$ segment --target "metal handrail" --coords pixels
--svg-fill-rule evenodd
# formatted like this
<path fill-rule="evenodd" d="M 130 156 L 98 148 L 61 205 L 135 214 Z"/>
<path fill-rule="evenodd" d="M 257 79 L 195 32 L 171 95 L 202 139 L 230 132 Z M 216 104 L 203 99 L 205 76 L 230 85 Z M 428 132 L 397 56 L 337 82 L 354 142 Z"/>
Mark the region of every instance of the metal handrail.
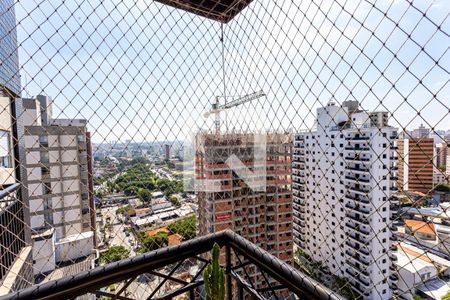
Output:
<path fill-rule="evenodd" d="M 19 183 L 15 183 L 1 190 L 0 191 L 0 202 L 5 198 L 9 196 L 11 194 L 15 192 L 19 189 L 20 185 Z"/>
<path fill-rule="evenodd" d="M 15 292 L 0 298 L 1 300 L 22 299 L 61 299 L 73 298 L 90 292 L 94 293 L 99 288 L 154 270 L 209 251 L 215 243 L 227 248 L 227 253 L 232 249 L 239 254 L 277 280 L 302 299 L 344 299 L 336 293 L 272 255 L 230 230 L 226 230 L 193 239 L 176 246 L 167 247 L 109 264 L 68 277 L 52 281 Z M 231 267 L 227 265 L 227 276 L 231 276 Z"/>

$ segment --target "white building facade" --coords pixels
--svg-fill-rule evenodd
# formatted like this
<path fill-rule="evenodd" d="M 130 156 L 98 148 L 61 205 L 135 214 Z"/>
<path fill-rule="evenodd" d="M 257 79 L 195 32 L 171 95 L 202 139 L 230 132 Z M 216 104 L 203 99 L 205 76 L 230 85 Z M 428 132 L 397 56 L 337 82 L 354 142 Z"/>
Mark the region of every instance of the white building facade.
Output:
<path fill-rule="evenodd" d="M 51 100 L 43 95 L 30 99 L 22 99 L 24 112 L 22 116 L 24 125 L 25 162 L 28 178 L 28 194 L 30 210 L 30 220 L 34 241 L 33 253 L 35 262 L 34 271 L 35 276 L 44 275 L 52 271 L 57 264 L 75 260 L 89 256 L 94 252 L 95 244 L 93 234 L 95 226 L 92 221 L 94 206 L 89 196 L 87 147 L 86 142 L 86 120 L 66 120 L 52 119 Z M 70 241 L 70 256 L 68 254 L 66 241 Z"/>
<path fill-rule="evenodd" d="M 321 262 L 335 275 L 347 278 L 355 291 L 362 295 L 364 299 L 390 299 L 397 284 L 388 279 L 392 271 L 390 253 L 393 240 L 389 225 L 395 217 L 391 211 L 396 203 L 392 203 L 391 195 L 396 189 L 396 154 L 394 141 L 397 135 L 397 130 L 387 125 L 386 114 L 377 112 L 377 117 L 372 113 L 359 110 L 357 101 L 343 102 L 343 107 L 331 103 L 317 110 L 317 130 L 297 134 L 294 143 L 293 166 L 294 232 L 296 246 L 310 256 L 314 261 Z"/>

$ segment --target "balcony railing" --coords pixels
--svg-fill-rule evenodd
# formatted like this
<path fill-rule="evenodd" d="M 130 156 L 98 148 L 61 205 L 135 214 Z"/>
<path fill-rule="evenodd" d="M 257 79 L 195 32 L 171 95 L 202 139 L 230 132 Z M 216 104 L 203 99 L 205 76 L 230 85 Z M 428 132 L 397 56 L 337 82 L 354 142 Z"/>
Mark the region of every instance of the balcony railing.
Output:
<path fill-rule="evenodd" d="M 135 299 L 128 290 L 137 288 L 131 285 L 144 274 L 148 277 L 163 279 L 157 284 L 147 284 L 145 288 L 145 298 L 152 299 L 170 299 L 183 294 L 194 300 L 197 296 L 204 297 L 204 284 L 201 274 L 210 261 L 207 257 L 214 243 L 218 243 L 222 248 L 224 254 L 223 265 L 226 276 L 225 282 L 227 299 L 244 299 L 248 297 L 258 299 L 274 299 L 296 295 L 299 299 L 343 299 L 341 296 L 304 274 L 294 269 L 289 265 L 231 231 L 227 230 L 194 239 L 176 246 L 168 247 L 98 267 L 89 271 L 82 272 L 74 276 L 52 281 L 7 295 L 5 299 L 67 299 L 89 294 L 117 299 Z M 186 265 L 191 266 L 191 270 L 195 270 L 189 280 L 183 280 L 179 275 L 186 272 Z M 114 290 L 108 289 L 111 285 L 117 286 Z M 255 280 L 255 275 L 260 275 L 259 279 Z"/>
<path fill-rule="evenodd" d="M 0 191 L 0 272 L 0 282 L 13 264 L 22 249 L 25 245 L 25 225 L 23 221 L 24 216 L 23 213 L 23 205 L 16 195 L 19 191 L 20 184 L 16 183 Z"/>
<path fill-rule="evenodd" d="M 345 140 L 350 141 L 348 140 L 361 141 L 368 140 L 371 138 L 368 136 L 349 136 L 351 137 L 346 137 Z"/>

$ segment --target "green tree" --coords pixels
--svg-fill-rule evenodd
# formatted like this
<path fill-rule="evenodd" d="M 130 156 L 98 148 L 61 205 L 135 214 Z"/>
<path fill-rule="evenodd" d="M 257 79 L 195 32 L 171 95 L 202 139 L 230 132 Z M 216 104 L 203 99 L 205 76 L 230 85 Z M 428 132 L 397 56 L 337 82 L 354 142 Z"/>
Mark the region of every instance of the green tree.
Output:
<path fill-rule="evenodd" d="M 167 227 L 171 232 L 179 234 L 183 237 L 183 241 L 189 240 L 190 239 L 195 238 L 196 234 L 196 218 L 195 216 L 191 216 L 175 222 L 167 226 Z"/>
<path fill-rule="evenodd" d="M 164 232 L 160 232 L 152 236 L 150 236 L 145 233 L 143 234 L 147 235 L 143 238 L 142 246 L 144 247 L 145 251 L 151 251 L 156 250 L 160 248 L 165 247 L 168 245 L 168 234 Z"/>
<path fill-rule="evenodd" d="M 205 269 L 203 273 L 204 285 L 205 286 L 206 298 L 208 300 L 224 300 L 225 296 L 225 274 L 224 270 L 220 267 L 219 263 L 220 249 L 219 244 L 215 243 L 212 250 L 212 259 L 211 263 Z"/>
<path fill-rule="evenodd" d="M 130 210 L 134 208 L 130 205 L 126 205 L 126 206 L 119 208 L 116 210 L 116 215 L 123 214 L 127 213 L 129 209 Z"/>
<path fill-rule="evenodd" d="M 102 176 L 98 176 L 100 177 L 94 177 L 93 181 L 94 185 L 100 185 L 107 180 L 106 179 L 106 178 Z"/>
<path fill-rule="evenodd" d="M 164 192 L 167 196 L 172 194 L 179 193 L 183 191 L 183 182 L 181 181 L 173 181 L 166 179 L 159 179 L 156 183 L 158 189 Z"/>
<path fill-rule="evenodd" d="M 137 195 L 141 200 L 145 202 L 149 202 L 150 201 L 152 197 L 151 193 L 148 189 L 140 188 L 139 187 L 137 194 Z"/>
<path fill-rule="evenodd" d="M 171 196 L 170 195 L 169 200 L 173 206 L 178 207 L 182 206 L 181 205 L 181 203 L 177 197 Z"/>
<path fill-rule="evenodd" d="M 113 246 L 108 249 L 108 250 L 101 254 L 100 259 L 100 261 L 104 264 L 117 261 L 128 258 L 130 255 L 130 251 L 123 246 Z"/>
<path fill-rule="evenodd" d="M 137 189 L 135 186 L 129 186 L 127 187 L 122 189 L 125 195 L 128 196 L 136 195 Z"/>
<path fill-rule="evenodd" d="M 346 299 L 353 300 L 358 299 L 358 295 L 355 293 L 351 287 L 350 283 L 347 278 L 343 278 L 338 276 L 333 276 L 335 289 L 339 294 L 344 295 Z"/>

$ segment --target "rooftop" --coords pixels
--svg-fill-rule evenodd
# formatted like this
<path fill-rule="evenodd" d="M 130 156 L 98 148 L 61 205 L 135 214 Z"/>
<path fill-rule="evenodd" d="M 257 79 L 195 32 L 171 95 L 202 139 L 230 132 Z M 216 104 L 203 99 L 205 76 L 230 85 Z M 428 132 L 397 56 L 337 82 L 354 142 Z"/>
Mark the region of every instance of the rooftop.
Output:
<path fill-rule="evenodd" d="M 406 226 L 409 227 L 412 231 L 414 233 L 418 232 L 419 233 L 425 234 L 434 235 L 436 234 L 436 230 L 434 224 L 417 220 L 411 220 L 409 219 L 404 221 Z"/>
<path fill-rule="evenodd" d="M 86 231 L 88 232 L 84 232 L 77 234 L 67 236 L 64 238 L 58 240 L 58 244 L 68 243 L 73 242 L 79 240 L 85 239 L 92 238 L 94 234 L 93 231 Z"/>
<path fill-rule="evenodd" d="M 450 261 L 440 256 L 430 252 L 422 249 L 409 243 L 402 242 L 398 245 L 398 249 L 403 253 L 408 256 L 411 261 L 413 261 L 413 265 L 416 261 L 423 266 L 430 264 L 439 269 L 440 271 L 450 269 Z"/>
<path fill-rule="evenodd" d="M 422 269 L 431 268 L 435 268 L 430 259 L 427 257 L 406 247 L 399 246 L 400 251 L 396 253 L 397 260 L 396 265 L 401 268 L 407 270 L 412 273 L 419 273 Z"/>
<path fill-rule="evenodd" d="M 447 279 L 442 279 L 438 277 L 429 280 L 417 286 L 416 289 L 420 291 L 432 299 L 445 299 L 443 298 L 450 290 L 450 281 Z"/>
<path fill-rule="evenodd" d="M 153 236 L 159 233 L 165 233 L 169 234 L 172 232 L 166 228 L 160 228 L 158 229 L 146 231 L 146 234 L 150 236 Z"/>

